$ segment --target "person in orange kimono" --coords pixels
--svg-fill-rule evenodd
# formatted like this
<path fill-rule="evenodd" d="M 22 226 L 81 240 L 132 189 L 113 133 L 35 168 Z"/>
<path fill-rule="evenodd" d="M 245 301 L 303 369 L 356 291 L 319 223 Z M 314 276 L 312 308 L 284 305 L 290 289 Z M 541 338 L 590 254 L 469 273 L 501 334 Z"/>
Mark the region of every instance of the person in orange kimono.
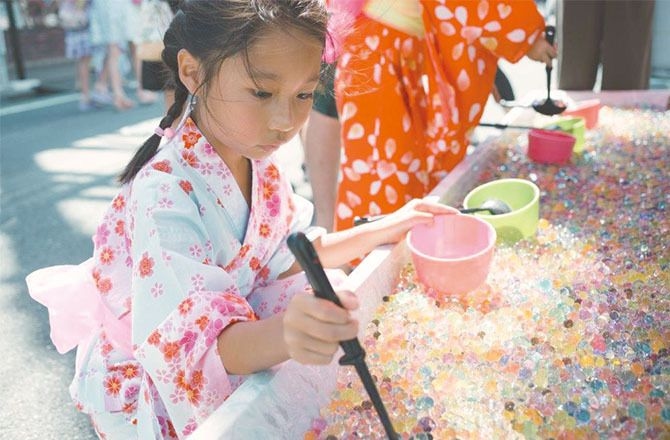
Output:
<path fill-rule="evenodd" d="M 411 199 L 423 197 L 465 157 L 469 132 L 477 125 L 494 82 L 499 57 L 515 62 L 525 56 L 549 64 L 558 52 L 544 38 L 545 21 L 532 0 L 501 1 L 495 0 L 448 1 L 442 0 L 333 0 L 330 5 L 355 16 L 351 31 L 343 38 L 335 82 L 335 92 L 341 127 L 342 146 L 337 198 L 334 208 L 334 230 L 351 227 L 355 216 L 376 215 L 393 211 Z M 320 189 L 316 188 L 314 198 L 318 210 Z"/>

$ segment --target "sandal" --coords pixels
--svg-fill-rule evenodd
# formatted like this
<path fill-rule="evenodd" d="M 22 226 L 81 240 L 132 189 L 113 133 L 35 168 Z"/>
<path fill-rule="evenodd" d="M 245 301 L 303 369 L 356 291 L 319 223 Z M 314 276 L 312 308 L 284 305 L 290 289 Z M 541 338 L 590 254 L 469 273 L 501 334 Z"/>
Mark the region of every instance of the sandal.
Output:
<path fill-rule="evenodd" d="M 114 102 L 113 102 L 116 109 L 120 111 L 126 110 L 131 108 L 134 107 L 135 103 L 131 100 L 124 96 L 120 97 L 118 97 L 114 98 Z"/>
<path fill-rule="evenodd" d="M 113 99 L 110 93 L 106 91 L 95 90 L 91 92 L 91 103 L 96 106 L 101 107 L 108 105 L 113 105 Z"/>
<path fill-rule="evenodd" d="M 148 105 L 152 104 L 156 102 L 158 98 L 156 94 L 156 93 L 146 90 L 140 90 L 137 92 L 137 96 L 138 102 L 142 105 Z"/>

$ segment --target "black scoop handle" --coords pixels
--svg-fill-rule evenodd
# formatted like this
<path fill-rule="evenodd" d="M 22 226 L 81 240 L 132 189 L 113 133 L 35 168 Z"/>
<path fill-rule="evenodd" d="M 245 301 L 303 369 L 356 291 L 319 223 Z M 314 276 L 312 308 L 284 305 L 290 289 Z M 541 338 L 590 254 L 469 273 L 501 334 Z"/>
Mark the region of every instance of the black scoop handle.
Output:
<path fill-rule="evenodd" d="M 342 305 L 325 273 L 315 249 L 303 232 L 297 232 L 290 235 L 287 239 L 287 245 L 304 271 L 311 285 L 315 295 L 320 298 L 328 300 L 342 308 Z M 340 360 L 340 364 L 345 365 L 352 365 L 357 361 L 364 359 L 365 353 L 358 339 L 356 338 L 349 340 L 341 341 L 340 344 L 345 354 Z"/>
<path fill-rule="evenodd" d="M 545 39 L 550 45 L 554 45 L 556 30 L 555 26 L 550 25 L 545 27 Z"/>
<path fill-rule="evenodd" d="M 545 27 L 545 39 L 550 45 L 554 44 L 556 29 L 554 26 L 550 25 Z M 547 102 L 549 103 L 551 99 L 550 97 L 551 81 L 551 74 L 553 67 L 553 62 L 545 66 L 547 81 Z"/>
<path fill-rule="evenodd" d="M 303 232 L 291 233 L 287 239 L 288 246 L 305 272 L 308 279 L 312 286 L 315 296 L 331 301 L 341 307 L 342 306 L 329 281 L 321 264 L 315 249 Z M 346 354 L 338 361 L 342 365 L 353 365 L 357 372 L 377 412 L 389 440 L 395 440 L 399 438 L 394 429 L 374 381 L 365 362 L 365 353 L 358 339 L 341 341 L 340 344 Z"/>

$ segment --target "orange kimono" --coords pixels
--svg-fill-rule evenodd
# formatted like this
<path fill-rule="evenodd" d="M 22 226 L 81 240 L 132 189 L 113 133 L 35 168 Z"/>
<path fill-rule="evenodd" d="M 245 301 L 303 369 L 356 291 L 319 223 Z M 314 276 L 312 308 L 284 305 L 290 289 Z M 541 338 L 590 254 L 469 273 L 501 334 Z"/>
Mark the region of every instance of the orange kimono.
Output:
<path fill-rule="evenodd" d="M 342 129 L 342 152 L 335 218 L 335 230 L 351 227 L 354 217 L 392 212 L 413 198 L 423 197 L 462 160 L 466 152 L 468 134 L 478 122 L 492 87 L 499 57 L 515 62 L 521 58 L 544 29 L 544 21 L 532 0 L 394 0 L 368 0 L 357 17 L 352 30 L 344 39 L 335 82 L 335 90 Z"/>

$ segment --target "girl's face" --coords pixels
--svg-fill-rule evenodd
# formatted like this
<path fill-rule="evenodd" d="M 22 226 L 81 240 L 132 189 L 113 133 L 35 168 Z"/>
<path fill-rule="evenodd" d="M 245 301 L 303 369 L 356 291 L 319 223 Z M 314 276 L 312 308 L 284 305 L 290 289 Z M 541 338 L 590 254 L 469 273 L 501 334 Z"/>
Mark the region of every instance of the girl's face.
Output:
<path fill-rule="evenodd" d="M 254 159 L 265 158 L 295 136 L 308 117 L 312 104 L 314 91 L 318 83 L 323 46 L 318 40 L 299 31 L 270 30 L 261 35 L 258 41 L 248 49 L 248 59 L 253 79 L 244 63 L 243 54 L 239 54 L 224 61 L 206 94 L 204 104 L 201 95 L 195 109 L 195 117 L 200 130 L 230 167 L 243 158 Z"/>

